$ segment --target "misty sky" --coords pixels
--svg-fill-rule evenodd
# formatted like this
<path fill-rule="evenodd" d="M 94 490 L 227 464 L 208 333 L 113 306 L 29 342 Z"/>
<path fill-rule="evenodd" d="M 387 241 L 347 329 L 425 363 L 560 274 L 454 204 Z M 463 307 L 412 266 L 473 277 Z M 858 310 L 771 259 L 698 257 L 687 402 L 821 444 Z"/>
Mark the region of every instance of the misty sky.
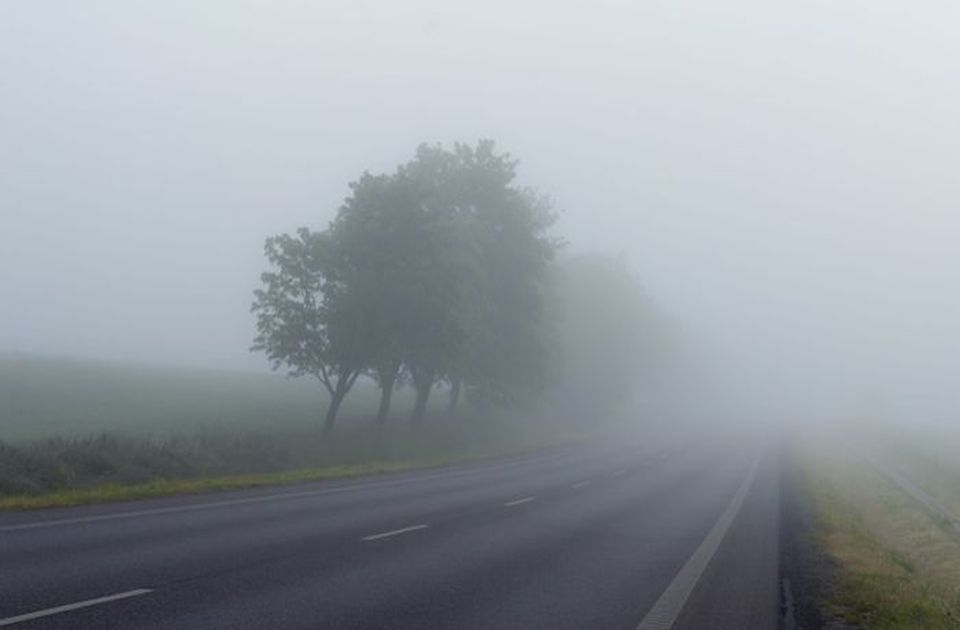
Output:
<path fill-rule="evenodd" d="M 960 5 L 953 1 L 813 0 L 803 2 L 646 0 L 577 2 L 337 1 L 188 2 L 4 0 L 0 13 L 0 352 L 36 352 L 266 370 L 264 358 L 247 352 L 253 332 L 248 309 L 263 264 L 262 241 L 269 234 L 326 225 L 359 172 L 391 170 L 422 141 L 493 139 L 520 158 L 522 179 L 551 195 L 564 214 L 559 227 L 574 249 L 625 252 L 656 300 L 682 324 L 690 342 L 772 397 L 819 392 L 880 407 L 894 397 L 910 413 L 940 415 L 959 409 L 955 383 L 960 373 L 960 154 Z"/>

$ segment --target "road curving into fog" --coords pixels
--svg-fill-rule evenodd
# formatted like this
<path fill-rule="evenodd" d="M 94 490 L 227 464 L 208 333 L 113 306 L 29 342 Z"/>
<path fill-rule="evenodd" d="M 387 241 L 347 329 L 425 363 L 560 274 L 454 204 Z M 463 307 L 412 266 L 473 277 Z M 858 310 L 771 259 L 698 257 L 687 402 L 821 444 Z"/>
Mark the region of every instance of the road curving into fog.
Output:
<path fill-rule="evenodd" d="M 0 515 L 0 626 L 16 628 L 519 628 L 728 629 L 777 628 L 778 619 L 778 504 L 777 463 L 771 454 L 735 443 L 660 449 L 629 441 L 546 451 L 507 460 L 359 479 L 99 506 Z"/>

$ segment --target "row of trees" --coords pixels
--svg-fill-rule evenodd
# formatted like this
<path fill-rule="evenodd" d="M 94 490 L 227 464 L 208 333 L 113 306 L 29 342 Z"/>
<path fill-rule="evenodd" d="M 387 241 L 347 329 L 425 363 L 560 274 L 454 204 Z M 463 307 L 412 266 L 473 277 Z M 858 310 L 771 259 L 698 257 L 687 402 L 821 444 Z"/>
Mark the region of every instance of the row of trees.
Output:
<path fill-rule="evenodd" d="M 343 400 L 362 374 L 374 379 L 381 391 L 378 421 L 385 422 L 389 416 L 392 392 L 401 380 L 409 380 L 417 393 L 412 418 L 416 424 L 423 421 L 430 393 L 441 380 L 450 386 L 450 412 L 454 411 L 464 390 L 479 405 L 508 404 L 543 390 L 555 375 L 558 347 L 550 316 L 553 296 L 549 270 L 560 243 L 551 231 L 556 217 L 546 199 L 514 183 L 516 163 L 509 155 L 496 152 L 493 142 L 483 140 L 474 146 L 457 144 L 450 150 L 438 145 L 421 145 L 413 158 L 390 175 L 362 174 L 331 224 L 324 231 L 298 230 L 296 234 L 269 237 L 264 248 L 272 269 L 264 274 L 253 305 L 258 331 L 253 348 L 265 352 L 275 368 L 286 367 L 292 375 L 314 375 L 331 395 L 322 430 L 331 431 Z"/>
<path fill-rule="evenodd" d="M 645 410 L 659 395 L 658 390 L 671 375 L 677 359 L 678 331 L 651 301 L 624 259 L 594 253 L 564 257 L 551 267 L 549 283 L 556 298 L 552 320 L 559 357 L 555 378 L 549 392 L 552 414 L 578 422 L 599 423 L 607 419 L 616 420 L 619 413 Z"/>

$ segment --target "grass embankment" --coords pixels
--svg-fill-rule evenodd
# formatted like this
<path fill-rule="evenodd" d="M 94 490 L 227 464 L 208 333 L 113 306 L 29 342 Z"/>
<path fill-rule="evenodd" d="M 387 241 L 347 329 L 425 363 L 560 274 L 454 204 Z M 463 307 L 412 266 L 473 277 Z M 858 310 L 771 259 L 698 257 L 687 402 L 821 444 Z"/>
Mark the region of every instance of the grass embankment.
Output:
<path fill-rule="evenodd" d="M 412 398 L 402 390 L 395 397 L 396 415 L 385 428 L 370 422 L 378 401 L 373 386 L 362 386 L 349 398 L 335 433 L 329 440 L 319 439 L 319 419 L 326 404 L 318 384 L 264 375 L 123 365 L 75 360 L 0 357 L 0 509 L 27 509 L 135 499 L 185 493 L 263 486 L 403 470 L 513 454 L 570 440 L 554 426 L 485 416 L 446 418 L 438 411 L 446 403 L 440 395 L 434 397 L 431 416 L 423 427 L 413 428 L 405 421 Z"/>
<path fill-rule="evenodd" d="M 34 443 L 25 448 L 33 452 L 24 457 L 22 449 L 6 446 L 0 456 L 0 486 L 27 488 L 0 493 L 0 510 L 19 510 L 69 506 L 223 490 L 268 486 L 432 467 L 519 454 L 580 439 L 579 434 L 550 432 L 530 426 L 512 427 L 498 423 L 484 427 L 453 423 L 445 426 L 409 427 L 358 427 L 341 436 L 322 441 L 315 435 L 284 435 L 208 436 L 152 445 L 141 441 L 124 441 L 108 436 L 85 440 L 60 440 Z M 239 452 L 234 447 L 238 441 L 251 447 Z M 231 454 L 224 457 L 211 452 L 218 449 Z M 196 448 L 198 442 L 206 446 L 202 451 Z"/>
<path fill-rule="evenodd" d="M 821 446 L 807 449 L 804 455 L 804 483 L 816 514 L 818 524 L 812 534 L 833 566 L 821 605 L 824 617 L 869 630 L 960 628 L 960 541 L 939 519 L 927 513 L 918 503 L 866 462 L 849 451 Z"/>
<path fill-rule="evenodd" d="M 122 501 L 197 493 L 283 485 L 303 482 L 346 478 L 423 468 L 437 467 L 451 464 L 520 454 L 549 446 L 545 441 L 529 445 L 504 445 L 498 448 L 427 458 L 380 461 L 316 468 L 306 468 L 268 473 L 244 474 L 186 479 L 171 479 L 157 478 L 147 482 L 135 483 L 109 483 L 35 494 L 18 494 L 0 497 L 0 511 L 40 509 Z M 559 445 L 563 441 L 557 440 L 555 444 Z"/>
<path fill-rule="evenodd" d="M 878 457 L 894 466 L 933 497 L 952 514 L 960 517 L 960 439 L 955 428 L 951 431 L 945 428 L 905 429 L 889 428 L 878 433 L 874 440 Z"/>

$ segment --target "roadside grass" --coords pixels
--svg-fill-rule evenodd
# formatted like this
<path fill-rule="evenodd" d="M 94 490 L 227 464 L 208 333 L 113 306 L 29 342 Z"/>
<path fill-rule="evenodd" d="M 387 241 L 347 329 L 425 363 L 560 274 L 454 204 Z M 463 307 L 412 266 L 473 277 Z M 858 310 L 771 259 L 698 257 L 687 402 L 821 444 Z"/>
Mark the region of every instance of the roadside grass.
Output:
<path fill-rule="evenodd" d="M 131 484 L 111 483 L 32 495 L 0 496 L 0 511 L 29 510 L 135 500 L 168 496 L 285 485 L 314 481 L 340 479 L 417 469 L 434 468 L 452 464 L 523 454 L 550 445 L 540 443 L 533 445 L 517 445 L 484 451 L 456 454 L 440 457 L 391 461 L 377 461 L 320 468 L 308 468 L 270 473 L 244 474 L 193 479 L 155 479 L 148 482 Z"/>
<path fill-rule="evenodd" d="M 385 427 L 373 423 L 379 395 L 371 383 L 362 383 L 346 401 L 338 426 L 328 439 L 320 439 L 320 420 L 326 401 L 319 384 L 269 375 L 130 365 L 72 359 L 0 356 L 0 509 L 30 509 L 282 484 L 395 471 L 510 455 L 580 439 L 582 435 L 535 415 L 482 414 L 464 405 L 456 418 L 446 417 L 444 392 L 435 392 L 423 427 L 412 427 L 406 419 L 413 399 L 405 389 L 395 393 L 394 415 Z"/>
<path fill-rule="evenodd" d="M 319 431 L 225 432 L 186 434 L 160 440 L 107 434 L 86 438 L 58 438 L 15 444 L 0 443 L 0 510 L 46 508 L 282 484 L 374 474 L 513 455 L 584 439 L 584 433 L 560 430 L 548 422 L 511 422 L 509 417 L 464 416 L 456 418 L 433 418 L 422 428 L 403 423 L 382 427 L 369 424 L 348 425 L 327 439 L 320 438 Z"/>
<path fill-rule="evenodd" d="M 847 451 L 820 445 L 804 450 L 804 482 L 817 514 L 818 526 L 813 536 L 837 568 L 835 580 L 821 605 L 826 619 L 839 619 L 858 628 L 882 630 L 960 628 L 960 541 L 917 503 L 864 461 Z"/>
<path fill-rule="evenodd" d="M 889 429 L 876 436 L 877 450 L 880 457 L 889 462 L 941 503 L 945 507 L 956 516 L 960 518 L 960 436 L 950 434 L 945 430 L 935 433 L 903 429 L 899 430 Z"/>

